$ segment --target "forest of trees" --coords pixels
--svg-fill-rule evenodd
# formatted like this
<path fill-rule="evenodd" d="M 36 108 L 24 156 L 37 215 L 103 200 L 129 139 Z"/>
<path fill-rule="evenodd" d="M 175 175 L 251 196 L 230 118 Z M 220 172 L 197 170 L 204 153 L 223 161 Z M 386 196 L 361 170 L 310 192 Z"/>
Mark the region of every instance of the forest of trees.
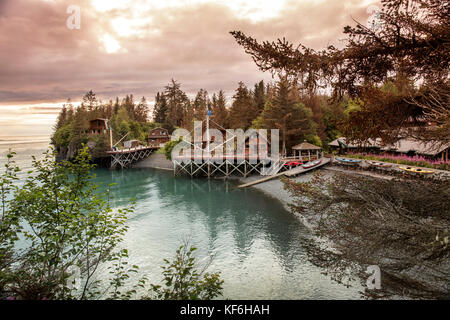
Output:
<path fill-rule="evenodd" d="M 194 120 L 200 121 L 205 120 L 208 107 L 212 111 L 210 127 L 230 129 L 236 129 L 241 128 L 245 130 L 250 128 L 273 129 L 279 129 L 282 140 L 281 150 L 288 152 L 290 147 L 305 140 L 317 145 L 326 148 L 328 143 L 340 135 L 339 127 L 347 115 L 346 111 L 354 102 L 348 99 L 339 103 L 330 103 L 330 97 L 322 94 L 303 92 L 296 81 L 280 75 L 277 81 L 266 83 L 262 81 L 255 84 L 253 88 L 248 88 L 243 82 L 239 82 L 234 94 L 228 102 L 223 90 L 210 95 L 204 89 L 200 89 L 193 100 L 189 99 L 186 93 L 182 91 L 181 84 L 173 80 L 166 86 L 164 91 L 157 93 L 153 113 L 153 121 L 171 130 L 180 126 L 192 131 Z"/>
<path fill-rule="evenodd" d="M 172 130 L 181 127 L 192 131 L 195 120 L 205 120 L 208 108 L 212 111 L 210 126 L 214 128 L 236 129 L 241 128 L 245 130 L 250 128 L 279 129 L 282 140 L 281 150 L 289 152 L 290 147 L 305 140 L 326 148 L 328 143 L 340 135 L 339 126 L 346 117 L 346 110 L 352 107 L 352 100 L 329 104 L 329 96 L 304 93 L 296 82 L 280 75 L 277 81 L 266 83 L 262 81 L 255 84 L 253 88 L 248 88 L 243 82 L 239 82 L 234 94 L 228 100 L 223 89 L 210 95 L 205 89 L 200 89 L 192 100 L 181 88 L 181 84 L 172 79 L 162 92 L 156 94 L 154 107 L 151 113 L 145 97 L 136 103 L 132 94 L 121 100 L 117 98 L 104 103 L 99 100 L 94 92 L 90 91 L 84 95 L 82 102 L 77 108 L 69 101 L 63 105 L 57 120 L 52 138 L 53 143 L 62 158 L 69 160 L 82 145 L 91 142 L 90 148 L 94 158 L 104 156 L 104 152 L 109 149 L 109 134 L 93 135 L 86 133 L 89 127 L 89 120 L 100 118 L 108 119 L 108 124 L 112 129 L 114 143 L 128 133 L 126 140 L 137 139 L 145 146 L 150 129 L 160 126 Z"/>
<path fill-rule="evenodd" d="M 92 142 L 91 152 L 94 158 L 100 157 L 104 156 L 104 152 L 110 149 L 109 134 L 91 136 L 86 133 L 89 127 L 89 121 L 98 118 L 108 119 L 108 124 L 112 129 L 114 142 L 120 140 L 124 135 L 128 133 L 127 139 L 136 139 L 145 144 L 147 140 L 149 130 L 154 126 L 148 119 L 149 113 L 149 107 L 144 96 L 136 104 L 133 95 L 128 95 L 122 100 L 117 98 L 106 103 L 101 102 L 93 91 L 89 91 L 83 97 L 81 104 L 76 107 L 69 100 L 63 105 L 54 128 L 54 133 L 52 137 L 52 143 L 58 151 L 61 158 L 68 159 L 72 158 L 84 143 L 85 144 Z"/>

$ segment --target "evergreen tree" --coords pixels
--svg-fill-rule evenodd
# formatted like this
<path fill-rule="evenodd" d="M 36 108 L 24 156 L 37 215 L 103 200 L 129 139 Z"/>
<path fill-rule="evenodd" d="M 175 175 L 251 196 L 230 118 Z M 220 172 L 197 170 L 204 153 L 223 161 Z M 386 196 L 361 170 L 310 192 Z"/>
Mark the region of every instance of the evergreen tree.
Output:
<path fill-rule="evenodd" d="M 252 122 L 258 115 L 255 103 L 252 94 L 248 89 L 243 82 L 239 82 L 239 85 L 233 97 L 234 100 L 231 107 L 230 112 L 230 126 L 235 129 L 240 128 L 245 130 L 249 128 Z"/>
<path fill-rule="evenodd" d="M 216 123 L 223 128 L 228 129 L 229 125 L 228 120 L 228 111 L 226 107 L 226 101 L 223 90 L 220 90 L 217 97 L 215 94 L 213 95 L 212 108 L 212 120 Z"/>
<path fill-rule="evenodd" d="M 63 104 L 63 106 L 57 118 L 56 124 L 55 125 L 53 129 L 56 131 L 65 125 L 68 121 L 68 110 L 69 106 L 72 106 L 70 100 L 71 99 L 68 99 L 66 104 Z"/>
<path fill-rule="evenodd" d="M 257 111 L 260 113 L 264 110 L 264 107 L 266 99 L 265 88 L 264 81 L 261 80 L 259 83 L 255 84 L 254 93 L 253 91 L 254 97 L 254 99 Z"/>
<path fill-rule="evenodd" d="M 98 101 L 95 93 L 91 90 L 85 94 L 82 99 L 82 105 L 86 107 L 89 111 L 91 111 L 96 107 L 98 106 Z"/>
<path fill-rule="evenodd" d="M 267 101 L 263 112 L 261 116 L 256 122 L 261 126 L 268 129 L 279 129 L 282 142 L 282 154 L 287 156 L 287 148 L 300 140 L 306 138 L 306 135 L 315 135 L 315 125 L 312 119 L 312 114 L 311 110 L 292 97 L 296 96 L 292 93 L 293 87 L 286 78 L 281 78 L 276 87 L 275 91 L 275 95 L 273 99 Z"/>
<path fill-rule="evenodd" d="M 195 98 L 193 104 L 194 118 L 199 121 L 205 120 L 206 119 L 206 115 L 208 100 L 207 91 L 203 89 L 200 89 Z"/>
<path fill-rule="evenodd" d="M 142 98 L 138 105 L 136 106 L 135 111 L 135 117 L 136 121 L 141 122 L 147 122 L 148 118 L 149 110 L 147 102 L 144 96 Z"/>
<path fill-rule="evenodd" d="M 170 83 L 166 86 L 164 94 L 166 98 L 167 104 L 167 124 L 173 127 L 179 127 L 183 125 L 183 119 L 190 102 L 187 96 L 180 88 L 181 85 L 172 79 Z"/>
<path fill-rule="evenodd" d="M 167 114 L 168 108 L 166 98 L 164 94 L 165 93 L 160 93 L 158 92 L 155 98 L 155 103 L 153 113 L 153 118 L 154 122 L 158 123 L 163 124 L 163 125 L 167 123 Z"/>
<path fill-rule="evenodd" d="M 116 98 L 113 108 L 113 113 L 116 114 L 117 114 L 118 111 L 120 107 L 119 97 L 116 97 Z"/>

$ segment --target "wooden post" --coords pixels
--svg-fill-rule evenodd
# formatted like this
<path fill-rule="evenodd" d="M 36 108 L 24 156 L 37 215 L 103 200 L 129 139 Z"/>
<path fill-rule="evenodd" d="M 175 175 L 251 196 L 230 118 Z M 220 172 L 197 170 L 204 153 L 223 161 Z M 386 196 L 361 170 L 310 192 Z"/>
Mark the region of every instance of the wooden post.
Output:
<path fill-rule="evenodd" d="M 110 150 L 114 149 L 113 148 L 112 132 L 112 129 L 109 129 L 110 137 Z"/>

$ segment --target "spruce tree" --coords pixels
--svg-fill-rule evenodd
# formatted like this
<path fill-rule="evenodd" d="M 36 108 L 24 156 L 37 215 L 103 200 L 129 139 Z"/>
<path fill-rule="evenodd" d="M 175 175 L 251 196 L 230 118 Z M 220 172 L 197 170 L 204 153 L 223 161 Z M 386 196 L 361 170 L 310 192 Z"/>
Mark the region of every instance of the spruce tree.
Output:
<path fill-rule="evenodd" d="M 226 100 L 224 94 L 224 93 L 221 89 L 216 97 L 215 93 L 213 96 L 212 107 L 212 120 L 216 123 L 223 128 L 228 129 L 229 125 L 228 120 L 228 111 L 226 107 Z"/>
<path fill-rule="evenodd" d="M 239 85 L 233 97 L 234 100 L 230 109 L 230 126 L 235 129 L 240 128 L 245 130 L 249 128 L 252 122 L 258 115 L 252 94 L 248 89 L 243 82 L 239 82 Z"/>
<path fill-rule="evenodd" d="M 280 137 L 282 140 L 282 154 L 287 155 L 287 149 L 295 143 L 305 139 L 307 134 L 315 134 L 315 124 L 312 119 L 312 111 L 293 98 L 296 96 L 292 93 L 293 87 L 286 78 L 281 78 L 275 89 L 275 94 L 272 100 L 267 101 L 263 112 L 258 122 L 265 128 L 270 129 L 280 129 Z"/>

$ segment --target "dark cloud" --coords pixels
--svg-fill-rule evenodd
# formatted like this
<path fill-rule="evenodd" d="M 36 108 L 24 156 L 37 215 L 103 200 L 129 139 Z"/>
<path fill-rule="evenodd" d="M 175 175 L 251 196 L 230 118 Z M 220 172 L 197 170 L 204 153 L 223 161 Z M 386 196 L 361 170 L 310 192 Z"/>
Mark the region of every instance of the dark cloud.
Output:
<path fill-rule="evenodd" d="M 104 100 L 132 92 L 136 97 L 145 95 L 149 100 L 173 78 L 181 82 L 185 91 L 193 95 L 200 87 L 212 92 L 224 89 L 230 96 L 240 80 L 250 85 L 262 79 L 270 80 L 270 75 L 259 71 L 249 56 L 236 44 L 229 31 L 240 30 L 261 40 L 274 40 L 280 36 L 319 49 L 331 44 L 338 45 L 345 25 L 352 23 L 352 17 L 363 22 L 367 19 L 367 5 L 355 0 L 347 1 L 324 0 L 320 1 L 290 1 L 277 17 L 256 22 L 239 16 L 226 6 L 215 3 L 206 3 L 182 7 L 155 9 L 139 14 L 152 18 L 135 26 L 137 33 L 122 37 L 116 34 L 113 23 L 117 17 L 131 18 L 134 13 L 129 9 L 118 9 L 102 13 L 94 10 L 89 0 L 73 1 L 82 7 L 81 30 L 69 30 L 66 26 L 68 1 L 0 0 L 0 103 L 61 101 L 69 97 L 78 101 L 84 92 L 92 89 Z M 107 33 L 118 41 L 122 49 L 110 55 L 105 51 L 101 38 Z"/>

